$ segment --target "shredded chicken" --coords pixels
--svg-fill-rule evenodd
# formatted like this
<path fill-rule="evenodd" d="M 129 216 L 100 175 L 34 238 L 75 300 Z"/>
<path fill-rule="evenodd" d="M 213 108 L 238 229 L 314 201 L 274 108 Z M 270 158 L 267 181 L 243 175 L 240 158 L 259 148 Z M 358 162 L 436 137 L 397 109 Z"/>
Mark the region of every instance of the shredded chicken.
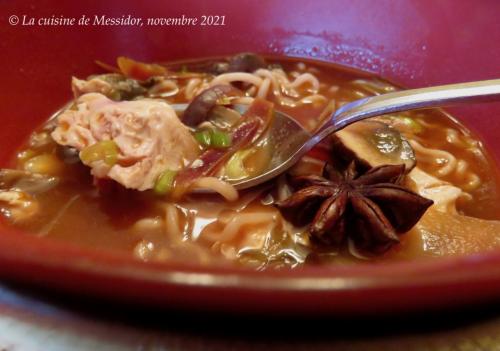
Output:
<path fill-rule="evenodd" d="M 112 92 L 113 88 L 111 84 L 102 79 L 98 77 L 87 80 L 81 80 L 73 76 L 72 81 L 72 90 L 75 97 L 76 98 L 84 94 L 93 92 L 100 93 L 107 96 Z"/>
<path fill-rule="evenodd" d="M 87 93 L 100 93 L 116 101 L 125 100 L 131 100 L 140 96 L 143 96 L 148 90 L 137 81 L 118 74 L 110 73 L 90 77 L 86 80 L 81 80 L 75 77 L 72 78 L 72 89 L 75 99 Z"/>
<path fill-rule="evenodd" d="M 176 171 L 188 165 L 198 156 L 199 150 L 198 145 L 186 126 L 181 123 L 173 109 L 166 102 L 149 99 L 116 102 L 111 100 L 99 93 L 88 93 L 79 97 L 76 102 L 76 110 L 67 110 L 58 117 L 56 129 L 52 132 L 52 136 L 57 143 L 81 150 L 100 141 L 113 140 L 119 149 L 118 162 L 111 166 L 102 161 L 95 161 L 88 165 L 92 168 L 92 174 L 100 179 L 108 177 L 128 188 L 140 190 L 152 189 L 156 180 L 161 173 L 167 169 Z"/>

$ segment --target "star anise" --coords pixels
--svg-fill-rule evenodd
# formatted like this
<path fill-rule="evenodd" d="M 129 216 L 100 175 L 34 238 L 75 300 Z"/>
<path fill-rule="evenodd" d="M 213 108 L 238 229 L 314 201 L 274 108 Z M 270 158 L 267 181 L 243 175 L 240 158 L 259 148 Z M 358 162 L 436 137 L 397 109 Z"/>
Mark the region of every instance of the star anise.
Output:
<path fill-rule="evenodd" d="M 317 176 L 313 175 L 291 177 L 291 182 L 297 191 L 283 201 L 276 204 L 288 218 L 297 224 L 303 224 L 310 223 L 309 228 L 310 235 L 316 242 L 337 247 L 348 239 L 352 240 L 357 249 L 372 253 L 382 253 L 399 241 L 399 235 L 411 229 L 434 201 L 424 198 L 401 185 L 406 170 L 404 165 L 384 165 L 372 168 L 362 175 L 358 175 L 353 161 L 344 172 L 339 172 L 329 165 L 325 169 L 324 176 Z"/>

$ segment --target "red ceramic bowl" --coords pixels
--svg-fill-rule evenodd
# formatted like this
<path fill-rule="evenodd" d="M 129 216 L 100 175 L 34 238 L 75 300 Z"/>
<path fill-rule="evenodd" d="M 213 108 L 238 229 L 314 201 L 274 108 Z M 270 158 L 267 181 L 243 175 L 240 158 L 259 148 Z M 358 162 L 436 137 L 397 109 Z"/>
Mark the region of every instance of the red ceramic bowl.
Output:
<path fill-rule="evenodd" d="M 94 59 L 111 62 L 121 54 L 141 60 L 170 60 L 251 51 L 313 58 L 345 64 L 378 73 L 408 87 L 414 87 L 500 77 L 500 23 L 498 19 L 500 3 L 495 1 L 416 0 L 412 1 L 264 1 L 199 1 L 165 2 L 106 1 L 70 2 L 40 1 L 0 2 L 0 71 L 1 83 L 0 106 L 0 167 L 31 131 L 70 98 L 69 79 L 71 75 L 84 77 L 95 70 Z M 0 235 L 0 275 L 6 278 L 23 280 L 67 291 L 144 304 L 230 311 L 323 314 L 352 314 L 417 310 L 489 301 L 500 297 L 500 253 L 494 253 L 458 258 L 371 266 L 311 268 L 292 271 L 256 272 L 243 269 L 217 269 L 137 262 L 127 255 L 92 250 L 46 239 L 39 239 L 25 233 L 2 229 Z M 225 17 L 225 26 L 136 27 L 132 26 L 61 26 L 22 25 L 30 20 L 53 16 L 75 17 L 77 21 L 84 15 L 93 20 L 96 15 L 118 17 L 129 14 L 135 18 L 216 15 Z M 500 104 L 491 104 L 454 110 L 456 116 L 481 137 L 496 159 L 500 160 Z M 12 26 L 9 21 L 15 22 L 13 15 L 18 16 L 20 22 Z"/>

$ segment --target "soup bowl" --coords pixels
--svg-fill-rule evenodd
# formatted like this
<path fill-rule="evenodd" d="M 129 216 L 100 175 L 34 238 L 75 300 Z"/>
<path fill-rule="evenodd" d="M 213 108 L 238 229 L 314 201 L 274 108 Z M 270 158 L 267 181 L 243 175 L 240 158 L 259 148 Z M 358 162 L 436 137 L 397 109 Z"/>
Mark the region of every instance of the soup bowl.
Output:
<path fill-rule="evenodd" d="M 475 80 L 499 78 L 500 67 L 500 27 L 496 14 L 500 9 L 500 4 L 493 1 L 471 2 L 441 1 L 314 1 L 268 1 L 264 2 L 188 1 L 178 5 L 174 2 L 92 1 L 85 2 L 42 1 L 1 2 L 0 45 L 0 73 L 3 88 L 0 97 L 0 166 L 5 166 L 11 156 L 33 129 L 71 98 L 68 82 L 71 76 L 85 77 L 95 71 L 94 59 L 112 63 L 117 56 L 123 55 L 146 61 L 163 61 L 231 54 L 244 51 L 309 58 L 338 63 L 373 72 L 409 88 Z M 351 266 L 307 267 L 301 269 L 257 272 L 247 268 L 225 267 L 206 267 L 174 263 L 155 263 L 138 261 L 125 253 L 87 248 L 36 236 L 3 226 L 0 230 L 0 276 L 6 279 L 17 280 L 73 294 L 81 294 L 143 305 L 252 313 L 357 314 L 392 313 L 449 307 L 491 301 L 500 297 L 500 253 L 496 251 L 468 256 L 394 263 L 363 264 Z M 453 114 L 480 137 L 496 162 L 500 159 L 500 103 L 453 108 Z M 158 25 L 149 25 L 146 19 L 178 17 L 198 18 L 198 23 L 170 25 L 157 20 Z M 105 25 L 107 18 L 129 18 L 143 18 L 143 25 Z M 56 18 L 75 18 L 74 24 L 53 25 Z M 220 17 L 217 26 L 210 17 Z"/>

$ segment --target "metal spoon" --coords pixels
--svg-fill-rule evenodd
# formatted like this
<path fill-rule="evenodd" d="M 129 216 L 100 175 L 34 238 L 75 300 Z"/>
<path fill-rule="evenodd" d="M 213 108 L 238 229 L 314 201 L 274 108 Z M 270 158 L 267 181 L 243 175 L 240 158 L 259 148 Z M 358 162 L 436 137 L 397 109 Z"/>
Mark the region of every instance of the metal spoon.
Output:
<path fill-rule="evenodd" d="M 237 189 L 246 189 L 263 183 L 281 174 L 287 170 L 324 138 L 342 129 L 351 124 L 368 118 L 390 113 L 419 109 L 439 107 L 462 103 L 494 101 L 500 101 L 500 79 L 456 84 L 400 91 L 361 99 L 347 104 L 336 110 L 322 126 L 312 134 L 303 129 L 293 118 L 279 111 L 275 111 L 274 120 L 269 136 L 274 147 L 272 159 L 266 171 L 256 176 L 236 181 L 232 183 Z"/>

